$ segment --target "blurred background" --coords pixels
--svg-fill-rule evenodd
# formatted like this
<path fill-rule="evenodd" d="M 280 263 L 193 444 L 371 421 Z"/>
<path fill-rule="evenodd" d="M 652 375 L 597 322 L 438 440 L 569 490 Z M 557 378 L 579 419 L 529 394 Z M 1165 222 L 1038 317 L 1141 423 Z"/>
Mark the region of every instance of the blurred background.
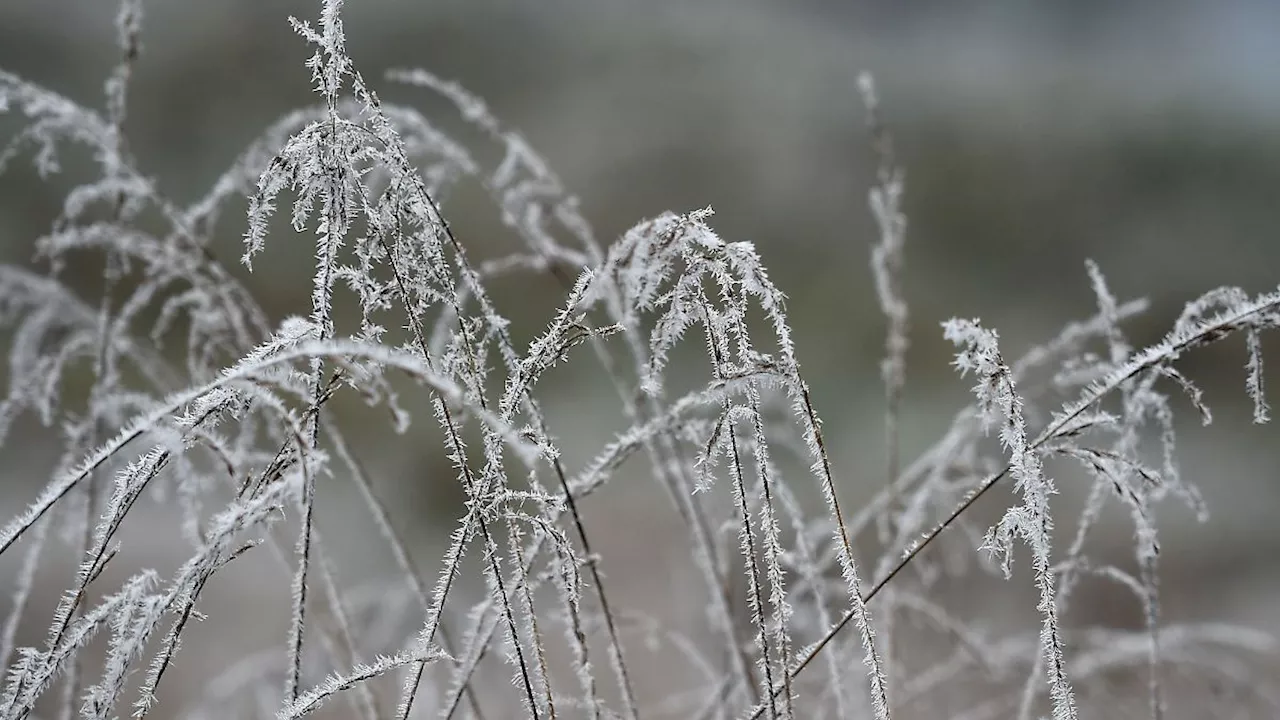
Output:
<path fill-rule="evenodd" d="M 867 258 L 878 233 L 865 200 L 876 169 L 855 78 L 873 71 L 906 180 L 905 208 L 909 221 L 904 282 L 912 323 L 902 430 L 905 459 L 929 446 L 968 397 L 969 382 L 955 377 L 938 323 L 955 315 L 983 318 L 1013 357 L 1095 308 L 1083 263 L 1094 258 L 1120 298 L 1147 297 L 1153 309 L 1129 326 L 1136 345 L 1157 340 L 1187 300 L 1222 284 L 1263 292 L 1280 283 L 1280 83 L 1280 3 L 1264 0 L 889 2 L 814 0 L 541 0 L 537 2 L 352 0 L 344 9 L 348 46 L 358 68 L 386 100 L 416 105 L 449 128 L 456 115 L 434 97 L 381 80 L 388 67 L 425 67 L 485 98 L 493 112 L 540 151 L 574 194 L 603 242 L 659 211 L 715 207 L 714 226 L 725 239 L 755 241 L 776 283 L 788 293 L 800 357 L 818 401 L 849 503 L 857 503 L 883 484 L 883 396 L 877 372 L 885 334 Z M 295 0 L 145 1 L 142 56 L 133 82 L 126 132 L 143 169 L 176 201 L 195 200 L 267 123 L 314 98 L 304 61 L 311 51 L 291 31 L 285 17 L 315 18 L 318 3 Z M 1242 340 L 1188 358 L 1186 371 L 1205 387 L 1218 421 L 1203 429 L 1181 398 L 1183 472 L 1200 484 L 1212 514 L 1206 526 L 1174 506 L 1161 519 L 1167 620 L 1222 619 L 1280 630 L 1279 436 L 1274 426 L 1254 427 L 1244 387 Z M 0 5 L 0 67 L 97 108 L 103 79 L 115 60 L 114 3 L 97 0 L 4 0 Z M 432 575 L 432 548 L 451 527 L 461 499 L 438 452 L 379 431 L 355 437 L 379 468 L 378 485 L 421 550 L 419 564 Z M 591 511 L 612 529 L 602 553 L 646 569 L 613 572 L 619 595 L 640 603 L 684 546 L 658 547 L 648 538 L 678 522 L 670 513 L 638 514 L 631 502 L 663 503 L 659 493 L 623 490 Z M 0 178 L 0 254 L 6 262 L 30 264 L 34 239 L 47 230 L 75 173 L 43 183 L 21 162 Z M 621 428 L 609 387 L 559 371 L 545 385 L 568 456 L 580 460 Z M 311 247 L 285 238 L 270 248 L 256 275 L 228 263 L 276 317 L 308 311 Z M 481 193 L 463 189 L 444 206 L 465 241 L 485 247 L 515 247 Z M 7 519 L 30 501 L 42 480 L 39 444 L 7 448 L 0 507 Z M 498 301 L 530 333 L 542 327 L 561 292 L 553 283 L 535 279 L 503 288 Z M 333 487 L 334 545 L 361 562 L 352 575 L 376 577 L 381 556 L 368 528 L 343 516 L 343 487 Z M 217 253 L 238 258 L 242 205 L 224 214 Z M 1121 558 L 1132 533 L 1122 512 L 1110 519 Z M 250 602 L 265 589 L 251 584 L 225 591 L 230 602 Z M 55 571 L 48 580 L 50 593 L 66 581 Z"/>

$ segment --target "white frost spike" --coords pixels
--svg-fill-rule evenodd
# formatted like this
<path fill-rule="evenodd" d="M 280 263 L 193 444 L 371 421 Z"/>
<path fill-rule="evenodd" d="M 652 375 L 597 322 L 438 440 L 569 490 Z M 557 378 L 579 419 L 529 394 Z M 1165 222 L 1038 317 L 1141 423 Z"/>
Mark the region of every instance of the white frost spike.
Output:
<path fill-rule="evenodd" d="M 1077 716 L 1074 692 L 1066 674 L 1051 555 L 1053 525 L 1048 498 L 1056 492 L 1053 482 L 1044 475 L 1039 455 L 1028 437 L 1021 398 L 1017 393 L 1011 371 L 1000 354 L 996 333 L 984 328 L 976 321 L 953 319 L 944 324 L 945 337 L 960 347 L 954 363 L 963 375 L 972 372 L 979 377 L 974 389 L 984 424 L 1000 420 L 1000 442 L 1008 452 L 1016 490 L 1023 494 L 1023 503 L 1009 509 L 998 523 L 987 532 L 985 547 L 1003 555 L 1002 568 L 1008 577 L 1014 538 L 1021 538 L 1031 548 L 1040 600 L 1037 607 L 1042 617 L 1040 644 L 1045 661 L 1055 720 L 1074 720 Z"/>

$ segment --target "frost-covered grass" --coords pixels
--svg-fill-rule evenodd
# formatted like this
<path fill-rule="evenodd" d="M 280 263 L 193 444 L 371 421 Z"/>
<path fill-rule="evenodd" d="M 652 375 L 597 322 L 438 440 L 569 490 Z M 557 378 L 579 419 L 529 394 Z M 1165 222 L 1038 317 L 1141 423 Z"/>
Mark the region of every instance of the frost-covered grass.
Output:
<path fill-rule="evenodd" d="M 193 204 L 172 202 L 130 155 L 124 133 L 130 77 L 139 60 L 140 2 L 123 0 L 118 21 L 121 61 L 108 78 L 103 112 L 0 71 L 0 109 L 25 119 L 0 156 L 0 171 L 29 155 L 39 175 L 57 172 L 64 145 L 88 147 L 99 171 L 74 188 L 36 252 L 41 270 L 0 267 L 0 316 L 12 333 L 0 432 L 23 414 L 39 419 L 63 451 L 41 494 L 0 528 L 0 554 L 21 556 L 0 636 L 0 716 L 298 717 L 320 709 L 351 717 L 717 718 L 1094 717 L 1117 706 L 1155 718 L 1181 713 L 1212 694 L 1234 712 L 1277 712 L 1274 684 L 1262 681 L 1276 648 L 1265 635 L 1223 623 L 1171 624 L 1161 620 L 1157 507 L 1168 499 L 1205 512 L 1194 485 L 1178 473 L 1172 394 L 1185 395 L 1207 423 L 1211 417 L 1194 382 L 1176 368 L 1183 354 L 1230 337 L 1247 347 L 1244 383 L 1259 424 L 1268 421 L 1259 334 L 1280 324 L 1280 296 L 1221 287 L 1189 302 L 1164 339 L 1145 350 L 1130 345 L 1121 327 L 1146 304 L 1117 301 L 1096 264 L 1087 265 L 1097 308 L 1018 359 L 1005 358 L 996 332 L 974 319 L 942 323 L 976 397 L 932 448 L 907 463 L 899 459 L 900 402 L 907 379 L 909 305 L 900 288 L 905 259 L 904 181 L 868 75 L 860 82 L 880 171 L 868 199 L 881 235 L 870 256 L 886 327 L 884 489 L 868 504 L 841 503 L 841 470 L 833 466 L 817 409 L 838 399 L 813 397 L 797 358 L 784 299 L 752 245 L 719 238 L 709 209 L 657 215 L 604 244 L 541 157 L 468 92 L 423 70 L 393 71 L 387 79 L 445 99 L 502 154 L 490 169 L 413 108 L 383 104 L 346 55 L 339 0 L 325 1 L 318 23 L 292 22 L 315 53 L 307 64 L 320 103 L 279 119 Z M 678 590 L 698 605 L 706 633 L 668 629 L 661 614 L 611 592 L 609 563 L 596 552 L 578 503 L 633 467 L 642 467 L 682 523 L 701 585 Z M 467 500 L 441 558 L 412 558 L 329 403 L 343 393 L 389 409 L 388 427 L 410 443 L 439 443 Z M 272 654 L 249 656 L 209 680 L 208 696 L 160 698 L 167 671 L 199 647 L 183 642 L 194 623 L 235 623 L 201 608 L 202 594 L 227 566 L 256 553 L 273 555 L 291 589 L 289 631 Z M 284 240 L 315 244 L 311 309 L 275 325 L 210 244 L 222 208 L 239 197 L 250 201 L 241 262 L 250 267 Z M 602 366 L 630 427 L 577 467 L 563 458 L 539 382 L 559 363 Z M 342 585 L 314 514 L 320 477 L 356 486 L 398 572 L 371 595 Z M 1039 629 L 992 635 L 983 619 L 952 610 L 935 591 L 943 579 L 989 569 L 1035 586 Z M 521 247 L 506 256 L 474 257 L 439 203 L 453 184 L 480 181 Z M 488 284 L 505 273 L 528 273 L 561 285 L 565 295 L 533 342 L 519 343 Z M 176 517 L 186 559 L 171 575 L 133 567 L 121 531 L 148 501 Z M 1073 624 L 1070 600 L 1083 582 L 1118 583 L 1142 610 L 1142 628 L 1132 632 Z M 1091 556 L 1089 540 L 1106 505 L 1132 517 L 1133 557 L 1122 564 Z M 80 564 L 52 612 L 33 604 L 33 587 L 57 552 L 77 552 Z M 986 533 L 975 564 L 969 508 L 995 485 L 1011 485 L 1015 501 Z M 1076 461 L 1091 479 L 1082 508 L 1060 510 L 1046 460 Z M 706 348 L 705 380 L 688 393 L 668 390 L 673 352 L 689 341 Z M 88 258 L 102 264 L 102 292 L 86 298 L 61 281 L 64 265 Z M 684 686 L 647 688 L 639 650 L 683 668 Z M 479 573 L 488 592 L 474 605 L 456 590 L 462 573 Z M 29 627 L 48 625 L 44 644 L 17 647 Z M 118 587 L 104 581 L 107 564 L 130 569 Z M 1030 567 L 1013 574 L 1017 547 L 1025 545 Z M 967 552 L 940 557 L 947 542 Z"/>

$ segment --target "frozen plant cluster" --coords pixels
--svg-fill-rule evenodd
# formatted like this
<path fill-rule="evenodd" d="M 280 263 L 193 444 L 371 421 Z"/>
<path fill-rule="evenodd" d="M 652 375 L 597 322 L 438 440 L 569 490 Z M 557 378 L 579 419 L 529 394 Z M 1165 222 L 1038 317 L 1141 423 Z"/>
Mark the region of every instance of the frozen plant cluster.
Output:
<path fill-rule="evenodd" d="M 657 215 L 604 245 L 545 161 L 469 92 L 424 70 L 392 71 L 386 79 L 443 99 L 499 153 L 490 168 L 414 108 L 383 103 L 346 54 L 340 0 L 324 0 L 317 22 L 291 21 L 314 53 L 306 63 L 319 101 L 270 125 L 195 203 L 172 201 L 131 156 L 124 132 L 131 76 L 140 58 L 141 2 L 122 0 L 117 21 L 120 61 L 107 80 L 102 111 L 0 70 L 0 110 L 24 123 L 0 150 L 0 172 L 29 155 L 39 176 L 57 173 L 67 148 L 88 149 L 96 173 L 70 190 L 50 231 L 35 242 L 39 268 L 0 267 L 0 320 L 9 332 L 7 389 L 0 403 L 0 436 L 22 415 L 37 419 L 62 450 L 40 493 L 0 527 L 0 556 L 17 557 L 0 627 L 0 718 L 184 717 L 531 718 L 1087 718 L 1126 702 L 1136 716 L 1173 717 L 1170 696 L 1201 678 L 1223 689 L 1234 712 L 1276 714 L 1280 701 L 1262 673 L 1277 648 L 1264 634 L 1222 623 L 1172 624 L 1161 621 L 1157 506 L 1170 499 L 1205 512 L 1194 485 L 1177 472 L 1173 395 L 1185 395 L 1208 423 L 1209 408 L 1177 362 L 1190 351 L 1232 337 L 1246 345 L 1244 380 L 1257 423 L 1267 422 L 1260 334 L 1280 324 L 1280 295 L 1219 288 L 1189 302 L 1163 340 L 1143 350 L 1130 345 L 1121 326 L 1146 305 L 1117 300 L 1096 265 L 1087 266 L 1097 310 L 1017 359 L 1005 357 L 997 333 L 977 320 L 953 319 L 942 325 L 976 397 L 932 447 L 905 465 L 897 457 L 910 314 L 901 287 L 907 224 L 901 207 L 905 186 L 869 75 L 859 80 L 879 167 L 869 206 L 881 232 L 870 259 L 885 320 L 886 484 L 871 503 L 846 504 L 817 408 L 796 353 L 784 298 L 751 244 L 719 238 L 709 209 Z M 686 531 L 706 633 L 684 634 L 610 588 L 608 559 L 594 551 L 581 501 L 609 486 L 625 466 L 642 466 Z M 443 446 L 467 502 L 431 575 L 421 574 L 354 446 L 334 419 L 331 401 L 346 393 L 388 410 L 388 426 L 410 442 Z M 269 554 L 290 588 L 288 632 L 273 651 L 209 676 L 206 694 L 161 696 L 170 669 L 200 649 L 185 640 L 194 624 L 235 622 L 200 605 L 226 568 L 253 554 Z M 628 427 L 579 467 L 565 460 L 539 384 L 558 363 L 597 364 L 611 380 Z M 248 198 L 242 263 L 249 268 L 285 238 L 315 246 L 310 308 L 275 324 L 211 245 L 222 209 Z M 315 512 L 322 477 L 354 486 L 400 572 L 371 594 L 342 584 Z M 949 576 L 987 569 L 1035 584 L 1038 629 L 996 635 L 931 592 Z M 480 258 L 451 227 L 439 200 L 462 181 L 482 185 L 520 247 L 509 254 Z M 520 342 L 489 286 L 511 272 L 536 275 L 563 287 L 563 300 L 532 342 Z M 186 558 L 171 574 L 133 566 L 122 531 L 148 502 L 174 517 Z M 1118 583 L 1142 609 L 1143 628 L 1134 632 L 1074 625 L 1069 603 L 1083 582 Z M 1131 563 L 1100 562 L 1087 543 L 1105 506 L 1128 513 L 1134 533 Z M 1078 514 L 1059 509 L 1047 459 L 1077 462 L 1092 480 Z M 689 392 L 671 392 L 669 366 L 691 336 L 705 349 L 706 379 Z M 79 558 L 51 615 L 32 600 L 57 553 Z M 967 511 L 997 484 L 1010 485 L 1016 500 L 984 534 Z M 63 281 L 68 262 L 100 263 L 101 290 L 88 297 Z M 685 668 L 683 687 L 653 686 L 647 665 L 652 655 Z M 457 590 L 465 573 L 478 573 L 486 592 L 469 600 Z M 130 568 L 123 583 L 106 583 L 106 566 Z M 1030 569 L 1015 575 L 1012 561 L 1025 545 Z M 47 627 L 43 642 L 21 645 L 34 626 Z"/>

